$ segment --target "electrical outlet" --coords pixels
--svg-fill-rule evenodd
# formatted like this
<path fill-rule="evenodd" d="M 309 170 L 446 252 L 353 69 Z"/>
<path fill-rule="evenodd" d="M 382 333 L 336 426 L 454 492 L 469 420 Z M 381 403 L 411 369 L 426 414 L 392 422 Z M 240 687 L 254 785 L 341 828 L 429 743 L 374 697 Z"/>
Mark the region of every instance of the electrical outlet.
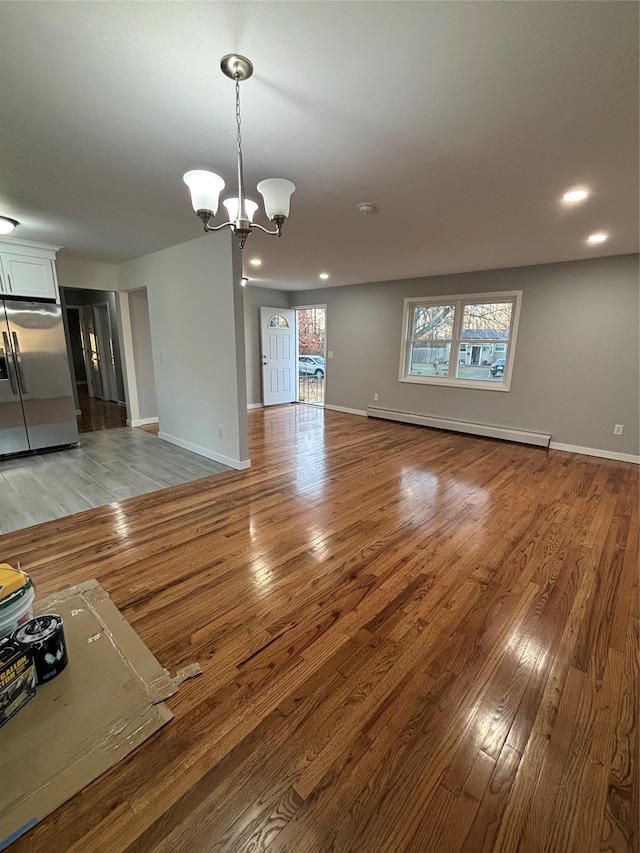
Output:
<path fill-rule="evenodd" d="M 374 393 L 373 398 L 374 401 L 378 401 L 379 399 L 379 395 L 378 393 Z"/>
<path fill-rule="evenodd" d="M 619 436 L 623 434 L 623 428 L 624 428 L 622 424 L 615 424 L 613 434 Z"/>

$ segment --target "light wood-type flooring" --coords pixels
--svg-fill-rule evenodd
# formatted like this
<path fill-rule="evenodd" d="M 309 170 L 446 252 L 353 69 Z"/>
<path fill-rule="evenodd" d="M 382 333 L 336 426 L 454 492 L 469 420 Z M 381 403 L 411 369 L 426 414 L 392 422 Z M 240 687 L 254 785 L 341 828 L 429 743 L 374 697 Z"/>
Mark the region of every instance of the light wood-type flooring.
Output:
<path fill-rule="evenodd" d="M 81 433 L 78 447 L 0 459 L 0 534 L 59 518 L 88 509 L 230 470 L 225 466 L 128 426 Z"/>
<path fill-rule="evenodd" d="M 204 675 L 189 681 L 168 702 L 176 717 L 144 745 L 18 841 L 11 853 L 267 851 L 271 853 L 381 852 L 619 853 L 638 850 L 637 660 L 638 654 L 638 468 L 629 464 L 373 420 L 299 405 L 250 412 L 250 471 L 225 473 L 0 537 L 1 559 L 20 562 L 34 576 L 40 595 L 92 577 L 98 579 L 162 664 L 171 671 L 198 660 Z"/>

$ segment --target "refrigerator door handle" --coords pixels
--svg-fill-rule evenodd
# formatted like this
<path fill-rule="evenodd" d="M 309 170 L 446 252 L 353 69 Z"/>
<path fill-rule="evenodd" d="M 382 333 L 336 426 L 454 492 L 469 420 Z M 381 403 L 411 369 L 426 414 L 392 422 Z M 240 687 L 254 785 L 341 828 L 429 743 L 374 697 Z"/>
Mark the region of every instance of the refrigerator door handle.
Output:
<path fill-rule="evenodd" d="M 23 395 L 27 394 L 28 392 L 24 378 L 24 374 L 22 368 L 22 359 L 17 334 L 14 330 L 12 336 L 14 345 L 15 355 L 16 374 L 17 374 L 20 387 Z"/>
<path fill-rule="evenodd" d="M 8 337 L 6 332 L 2 333 L 4 345 L 4 349 L 8 370 L 8 374 L 13 394 L 17 397 L 19 393 L 14 373 L 15 364 L 14 363 L 13 356 Z"/>

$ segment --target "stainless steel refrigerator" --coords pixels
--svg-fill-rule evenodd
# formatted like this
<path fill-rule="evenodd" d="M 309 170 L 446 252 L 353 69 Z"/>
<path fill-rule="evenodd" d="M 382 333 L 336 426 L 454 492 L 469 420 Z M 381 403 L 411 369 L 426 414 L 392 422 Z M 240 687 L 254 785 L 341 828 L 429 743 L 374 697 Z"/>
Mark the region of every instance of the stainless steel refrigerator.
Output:
<path fill-rule="evenodd" d="M 60 306 L 54 303 L 0 299 L 0 456 L 71 444 L 79 441 L 69 366 Z"/>

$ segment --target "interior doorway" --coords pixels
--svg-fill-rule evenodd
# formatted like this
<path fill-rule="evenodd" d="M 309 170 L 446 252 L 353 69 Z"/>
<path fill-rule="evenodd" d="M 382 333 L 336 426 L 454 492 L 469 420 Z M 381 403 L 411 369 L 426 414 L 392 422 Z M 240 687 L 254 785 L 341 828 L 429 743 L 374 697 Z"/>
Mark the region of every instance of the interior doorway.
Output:
<path fill-rule="evenodd" d="M 304 306 L 295 309 L 296 315 L 298 378 L 298 389 L 297 398 L 298 402 L 324 407 L 326 394 L 326 305 L 320 306 Z"/>
<path fill-rule="evenodd" d="M 87 305 L 66 305 L 69 333 L 69 338 L 77 384 L 86 384 L 89 397 L 118 403 L 118 394 L 114 351 L 109 310 L 107 302 Z"/>
<path fill-rule="evenodd" d="M 126 425 L 126 410 L 124 402 L 124 391 L 117 338 L 117 314 L 109 303 L 115 300 L 110 292 L 77 290 L 61 288 L 69 357 L 78 419 L 78 428 L 81 433 L 118 427 Z"/>

